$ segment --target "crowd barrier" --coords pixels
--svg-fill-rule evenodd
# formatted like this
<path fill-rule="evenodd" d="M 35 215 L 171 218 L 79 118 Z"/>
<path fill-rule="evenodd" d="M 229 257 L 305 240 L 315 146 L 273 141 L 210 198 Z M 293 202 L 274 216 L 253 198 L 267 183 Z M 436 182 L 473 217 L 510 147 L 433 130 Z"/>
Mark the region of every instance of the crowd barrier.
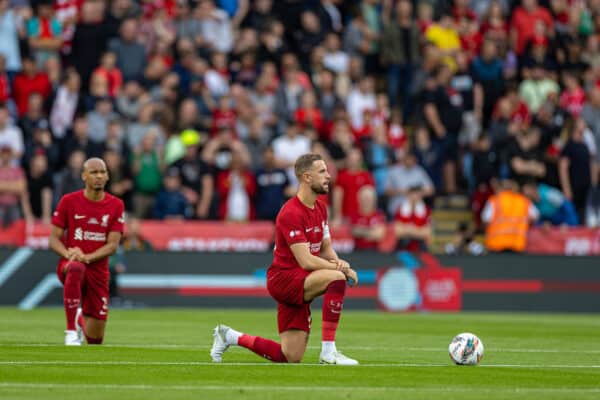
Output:
<path fill-rule="evenodd" d="M 232 223 L 224 222 L 178 221 L 162 221 L 149 220 L 141 222 L 141 234 L 154 250 L 214 252 L 266 252 L 273 248 L 275 230 L 273 222 Z M 581 255 L 600 255 L 600 228 L 594 229 L 580 227 L 572 228 L 551 227 L 551 228 L 536 227 L 529 230 L 527 253 L 532 254 Z M 18 221 L 0 232 L 0 246 L 14 247 L 27 246 L 37 249 L 48 249 L 48 238 L 51 226 L 39 223 L 27 224 L 22 221 Z M 348 225 L 331 227 L 334 246 L 338 252 L 347 254 L 355 251 L 354 240 Z M 391 226 L 388 225 L 388 230 L 383 241 L 379 245 L 377 251 L 384 253 L 392 253 L 395 249 L 395 241 Z"/>
<path fill-rule="evenodd" d="M 600 312 L 600 264 L 595 256 L 568 257 L 564 256 L 529 256 L 505 254 L 482 256 L 449 256 L 435 257 L 429 254 L 354 252 L 344 257 L 357 269 L 360 281 L 359 286 L 348 288 L 345 308 L 393 311 L 441 311 L 478 310 L 524 311 Z M 274 308 L 275 304 L 266 290 L 266 269 L 273 258 L 271 253 L 245 253 L 144 251 L 125 253 L 127 272 L 118 278 L 122 296 L 129 305 L 151 307 L 161 306 L 228 308 L 261 307 Z M 55 274 L 57 256 L 49 251 L 24 247 L 16 249 L 0 249 L 0 305 L 17 306 L 22 309 L 31 309 L 40 306 L 62 306 L 62 288 Z"/>

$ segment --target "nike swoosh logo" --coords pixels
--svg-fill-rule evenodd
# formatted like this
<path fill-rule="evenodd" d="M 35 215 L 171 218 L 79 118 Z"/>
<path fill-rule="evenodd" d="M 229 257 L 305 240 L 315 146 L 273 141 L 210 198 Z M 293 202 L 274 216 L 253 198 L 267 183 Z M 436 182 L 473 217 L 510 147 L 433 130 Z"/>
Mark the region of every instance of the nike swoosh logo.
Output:
<path fill-rule="evenodd" d="M 314 229 L 312 228 L 308 228 L 304 231 L 306 232 L 307 232 L 307 233 L 312 231 Z"/>
<path fill-rule="evenodd" d="M 85 215 L 75 215 L 74 218 L 77 219 L 81 219 L 85 218 Z"/>

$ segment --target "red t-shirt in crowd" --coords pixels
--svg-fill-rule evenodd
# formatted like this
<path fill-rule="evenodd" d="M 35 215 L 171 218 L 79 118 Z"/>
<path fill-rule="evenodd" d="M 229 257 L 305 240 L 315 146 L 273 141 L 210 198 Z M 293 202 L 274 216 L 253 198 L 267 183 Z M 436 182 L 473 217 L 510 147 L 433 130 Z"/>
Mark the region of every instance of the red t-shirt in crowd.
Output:
<path fill-rule="evenodd" d="M 212 114 L 212 121 L 211 134 L 214 135 L 222 128 L 227 128 L 235 132 L 236 124 L 236 114 L 234 110 L 229 110 L 215 109 Z"/>
<path fill-rule="evenodd" d="M 353 172 L 346 170 L 341 170 L 335 183 L 335 187 L 340 187 L 344 192 L 342 202 L 342 215 L 345 217 L 352 217 L 358 213 L 358 193 L 361 188 L 365 186 L 375 186 L 374 178 L 369 171 L 363 171 Z"/>
<path fill-rule="evenodd" d="M 328 223 L 327 207 L 318 199 L 315 203 L 314 208 L 310 208 L 301 202 L 296 195 L 283 205 L 276 219 L 276 233 L 274 255 L 273 262 L 271 268 L 286 269 L 301 268 L 294 256 L 291 250 L 290 246 L 298 243 L 308 243 L 311 254 L 315 256 L 319 256 L 323 239 L 330 238 Z"/>
<path fill-rule="evenodd" d="M 427 205 L 423 202 L 416 203 L 413 207 L 409 202 L 406 202 L 398 208 L 393 220 L 408 224 L 414 225 L 418 227 L 422 227 L 428 225 L 430 222 L 431 215 L 431 211 Z"/>
<path fill-rule="evenodd" d="M 52 224 L 65 230 L 62 241 L 66 248 L 79 247 L 86 254 L 92 253 L 106 244 L 109 232 L 115 232 L 123 233 L 124 217 L 124 205 L 122 200 L 105 192 L 103 200 L 93 201 L 85 197 L 83 190 L 65 194 L 59 202 L 52 218 Z M 108 256 L 88 265 L 88 268 L 94 267 L 99 268 L 108 268 Z"/>
<path fill-rule="evenodd" d="M 583 107 L 585 103 L 586 99 L 585 91 L 580 87 L 579 87 L 572 91 L 566 90 L 561 94 L 560 99 L 560 106 L 565 109 L 574 117 L 578 117 L 582 111 Z"/>
<path fill-rule="evenodd" d="M 30 77 L 22 73 L 18 74 L 15 78 L 13 86 L 14 86 L 13 96 L 16 104 L 19 116 L 23 116 L 27 111 L 29 98 L 31 94 L 38 93 L 46 100 L 51 92 L 51 85 L 46 74 L 39 72 L 35 76 Z"/>
<path fill-rule="evenodd" d="M 523 54 L 527 41 L 531 39 L 534 35 L 536 24 L 539 21 L 543 22 L 549 30 L 553 27 L 553 20 L 549 11 L 545 8 L 540 6 L 530 13 L 526 11 L 523 7 L 519 6 L 514 11 L 511 22 L 511 28 L 517 30 L 517 38 L 515 51 L 519 55 Z"/>
<path fill-rule="evenodd" d="M 378 210 L 373 213 L 369 215 L 356 215 L 351 219 L 351 223 L 352 227 L 361 227 L 365 228 L 378 226 L 386 223 L 386 218 L 382 211 Z M 378 241 L 367 240 L 369 239 L 354 237 L 355 249 L 359 250 L 376 249 L 378 245 Z"/>

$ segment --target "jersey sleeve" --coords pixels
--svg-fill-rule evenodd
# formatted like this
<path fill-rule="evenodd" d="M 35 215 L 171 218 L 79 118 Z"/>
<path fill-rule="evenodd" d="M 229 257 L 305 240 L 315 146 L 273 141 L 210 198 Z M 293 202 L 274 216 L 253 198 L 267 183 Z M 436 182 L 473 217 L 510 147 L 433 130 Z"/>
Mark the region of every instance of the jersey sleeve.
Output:
<path fill-rule="evenodd" d="M 280 216 L 277 222 L 278 224 L 277 228 L 281 231 L 284 238 L 288 246 L 299 243 L 304 243 L 309 242 L 305 234 L 304 226 L 301 214 L 298 213 L 291 210 L 285 210 Z"/>
<path fill-rule="evenodd" d="M 124 230 L 124 205 L 123 201 L 119 200 L 115 202 L 115 206 L 112 217 L 112 222 L 109 228 L 109 232 L 118 232 L 122 234 Z"/>
<path fill-rule="evenodd" d="M 53 214 L 51 223 L 53 225 L 66 230 L 68 219 L 68 214 L 67 210 L 69 209 L 68 205 L 68 201 L 63 196 L 59 202 Z"/>

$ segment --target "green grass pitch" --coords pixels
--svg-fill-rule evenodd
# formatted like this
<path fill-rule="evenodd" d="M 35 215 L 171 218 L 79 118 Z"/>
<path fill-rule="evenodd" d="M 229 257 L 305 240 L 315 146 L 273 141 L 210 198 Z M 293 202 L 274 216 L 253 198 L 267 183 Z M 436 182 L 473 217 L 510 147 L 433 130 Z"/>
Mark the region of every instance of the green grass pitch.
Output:
<path fill-rule="evenodd" d="M 62 309 L 42 309 L 26 312 L 0 307 L 0 399 L 84 399 L 132 399 L 437 399 L 600 399 L 600 315 L 477 313 L 442 314 L 398 314 L 348 311 L 344 313 L 337 339 L 338 348 L 362 363 L 357 367 L 317 366 L 320 340 L 320 310 L 313 310 L 313 331 L 303 365 L 274 365 L 243 349 L 233 348 L 226 353 L 223 364 L 211 364 L 208 352 L 212 342 L 211 331 L 218 321 L 250 333 L 276 339 L 275 311 L 180 309 L 112 310 L 104 346 L 62 347 L 64 325 Z M 479 335 L 486 347 L 481 366 L 461 367 L 452 365 L 447 354 L 448 344 L 454 335 L 467 330 Z"/>

